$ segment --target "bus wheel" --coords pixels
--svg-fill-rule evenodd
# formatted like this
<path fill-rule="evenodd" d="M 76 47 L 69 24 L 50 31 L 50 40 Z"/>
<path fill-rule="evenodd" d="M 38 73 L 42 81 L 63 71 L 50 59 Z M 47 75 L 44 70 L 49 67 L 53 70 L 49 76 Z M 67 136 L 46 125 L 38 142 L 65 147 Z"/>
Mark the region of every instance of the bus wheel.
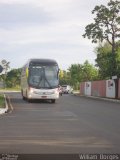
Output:
<path fill-rule="evenodd" d="M 55 99 L 51 99 L 51 102 L 54 103 L 55 103 Z"/>
<path fill-rule="evenodd" d="M 28 98 L 28 94 L 26 90 L 26 98 L 27 102 L 31 103 L 31 99 Z"/>
<path fill-rule="evenodd" d="M 27 102 L 32 103 L 32 99 L 29 99 L 27 96 Z"/>
<path fill-rule="evenodd" d="M 27 100 L 26 99 L 23 95 L 23 98 L 22 96 L 23 100 Z"/>
<path fill-rule="evenodd" d="M 30 103 L 32 103 L 32 100 L 27 98 L 27 101 Z"/>
<path fill-rule="evenodd" d="M 22 95 L 22 99 L 25 100 L 26 100 L 26 99 L 23 94 L 23 90 L 21 91 Z"/>

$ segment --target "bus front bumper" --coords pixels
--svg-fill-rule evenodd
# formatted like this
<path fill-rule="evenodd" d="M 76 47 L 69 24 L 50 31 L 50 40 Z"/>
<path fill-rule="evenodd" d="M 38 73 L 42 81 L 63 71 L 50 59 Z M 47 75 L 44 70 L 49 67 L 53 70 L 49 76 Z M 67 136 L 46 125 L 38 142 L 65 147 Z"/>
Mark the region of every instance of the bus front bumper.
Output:
<path fill-rule="evenodd" d="M 55 90 L 56 91 L 48 91 L 50 92 L 43 90 L 44 91 L 40 91 L 32 90 L 34 91 L 29 91 L 28 94 L 28 99 L 59 99 L 59 92 Z"/>

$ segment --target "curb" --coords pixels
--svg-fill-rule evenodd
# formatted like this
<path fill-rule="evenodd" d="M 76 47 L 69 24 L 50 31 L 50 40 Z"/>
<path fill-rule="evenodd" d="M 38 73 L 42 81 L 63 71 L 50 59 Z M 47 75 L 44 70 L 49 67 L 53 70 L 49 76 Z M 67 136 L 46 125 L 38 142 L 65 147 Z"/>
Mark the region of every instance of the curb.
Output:
<path fill-rule="evenodd" d="M 73 95 L 83 97 L 97 99 L 107 101 L 120 103 L 120 100 L 116 99 L 106 98 L 91 96 L 83 95 L 77 94 L 75 94 Z"/>
<path fill-rule="evenodd" d="M 8 105 L 5 94 L 4 93 L 5 104 L 5 108 L 0 108 L 0 115 L 3 114 L 7 113 L 8 109 Z"/>

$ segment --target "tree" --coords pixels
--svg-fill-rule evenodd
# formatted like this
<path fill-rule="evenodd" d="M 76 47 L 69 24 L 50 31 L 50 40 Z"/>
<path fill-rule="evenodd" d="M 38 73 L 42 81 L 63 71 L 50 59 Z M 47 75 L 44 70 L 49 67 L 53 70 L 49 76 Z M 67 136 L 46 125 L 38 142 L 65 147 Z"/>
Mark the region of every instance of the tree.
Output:
<path fill-rule="evenodd" d="M 95 51 L 97 55 L 97 57 L 95 61 L 96 61 L 96 65 L 99 69 L 99 72 L 101 79 L 107 79 L 111 77 L 112 77 L 112 68 L 113 54 L 111 54 L 112 52 L 112 48 L 110 44 L 108 43 L 104 43 L 103 45 L 101 44 L 97 47 Z M 116 70 L 116 76 L 117 74 L 119 78 L 120 76 L 120 48 L 116 51 L 115 58 L 117 67 Z M 120 42 L 117 42 L 117 43 L 119 46 Z"/>
<path fill-rule="evenodd" d="M 74 86 L 75 89 L 78 89 L 79 87 L 79 86 L 81 79 L 81 71 L 82 67 L 81 64 L 73 64 L 69 67 L 68 71 L 69 71 L 70 78 L 70 82 L 72 86 Z"/>
<path fill-rule="evenodd" d="M 98 78 L 98 70 L 91 64 L 87 61 L 85 61 L 84 64 L 72 64 L 70 68 L 68 69 L 70 74 L 70 82 L 76 89 L 80 87 L 79 86 L 80 82 L 87 81 L 97 80 Z"/>
<path fill-rule="evenodd" d="M 9 62 L 8 62 L 4 59 L 0 61 L 0 79 L 3 83 L 5 88 L 6 86 L 6 81 L 7 73 L 10 68 L 9 64 L 11 63 Z"/>
<path fill-rule="evenodd" d="M 94 19 L 94 23 L 92 23 L 86 26 L 85 29 L 85 35 L 84 33 L 83 37 L 88 37 L 88 39 L 92 39 L 92 42 L 95 43 L 99 42 L 103 42 L 103 40 L 105 40 L 111 45 L 112 49 L 112 54 L 114 55 L 116 51 L 118 46 L 117 47 L 116 42 L 117 38 L 120 38 L 120 1 L 115 0 L 117 1 L 110 0 L 110 1 L 107 5 L 107 7 L 103 5 L 99 6 L 96 6 L 92 12 L 92 14 L 96 14 L 96 17 Z M 114 59 L 113 68 L 113 75 L 115 74 L 116 66 L 115 60 Z"/>
<path fill-rule="evenodd" d="M 9 88 L 16 87 L 20 87 L 20 80 L 21 72 L 21 68 L 17 69 L 12 69 L 12 70 L 8 72 L 6 79 L 6 83 L 7 87 L 11 87 Z"/>
<path fill-rule="evenodd" d="M 82 66 L 82 74 L 81 72 L 82 76 L 82 81 L 88 81 L 97 80 L 98 78 L 99 77 L 97 68 L 96 68 L 86 60 Z"/>
<path fill-rule="evenodd" d="M 8 74 L 7 73 L 10 68 L 9 63 L 11 62 L 7 62 L 7 61 L 3 59 L 3 60 L 0 61 L 0 75 L 4 74 Z"/>
<path fill-rule="evenodd" d="M 68 71 L 63 70 L 61 71 L 60 72 L 59 77 L 60 81 L 60 85 L 69 84 L 70 84 L 70 76 Z"/>
<path fill-rule="evenodd" d="M 92 14 L 96 14 L 96 17 L 94 19 L 94 23 L 92 23 L 86 26 L 85 29 L 85 34 L 83 34 L 83 38 L 88 37 L 88 39 L 92 39 L 92 43 L 103 42 L 104 40 L 108 42 L 111 45 L 112 49 L 113 58 L 112 65 L 112 75 L 116 75 L 116 71 L 117 67 L 116 62 L 116 56 L 115 54 L 118 48 L 116 41 L 120 38 L 120 1 L 116 0 L 110 0 L 107 5 L 107 7 L 103 5 L 97 6 L 93 9 Z M 118 88 L 117 83 L 116 81 L 116 89 Z M 116 92 L 116 97 L 117 95 L 117 90 Z"/>

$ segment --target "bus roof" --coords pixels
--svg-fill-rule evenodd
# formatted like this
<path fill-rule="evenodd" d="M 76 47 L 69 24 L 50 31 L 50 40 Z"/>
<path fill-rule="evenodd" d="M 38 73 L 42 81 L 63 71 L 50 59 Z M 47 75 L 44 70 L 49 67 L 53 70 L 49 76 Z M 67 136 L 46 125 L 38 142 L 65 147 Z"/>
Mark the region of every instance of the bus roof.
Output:
<path fill-rule="evenodd" d="M 58 65 L 58 64 L 55 60 L 51 59 L 40 59 L 34 58 L 36 59 L 29 59 L 28 63 L 31 64 L 33 63 L 34 64 L 49 65 Z"/>

